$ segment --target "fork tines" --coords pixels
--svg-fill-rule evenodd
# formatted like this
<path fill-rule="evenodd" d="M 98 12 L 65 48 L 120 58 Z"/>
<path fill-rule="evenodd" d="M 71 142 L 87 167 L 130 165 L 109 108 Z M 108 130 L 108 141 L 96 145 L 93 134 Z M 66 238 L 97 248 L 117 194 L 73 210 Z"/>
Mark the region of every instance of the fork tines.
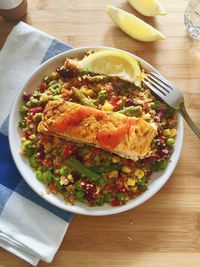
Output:
<path fill-rule="evenodd" d="M 146 84 L 147 88 L 148 87 L 158 95 L 161 96 L 159 97 L 165 96 L 170 93 L 173 89 L 171 84 L 161 76 L 153 72 L 150 72 L 152 73 L 146 75 L 142 81 Z"/>

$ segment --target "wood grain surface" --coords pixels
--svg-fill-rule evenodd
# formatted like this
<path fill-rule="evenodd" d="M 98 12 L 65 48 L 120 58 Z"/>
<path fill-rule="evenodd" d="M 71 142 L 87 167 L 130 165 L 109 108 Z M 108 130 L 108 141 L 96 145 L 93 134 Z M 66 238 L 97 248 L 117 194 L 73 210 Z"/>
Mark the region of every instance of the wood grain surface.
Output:
<path fill-rule="evenodd" d="M 185 135 L 182 153 L 176 170 L 162 190 L 151 199 L 139 207 L 119 215 L 104 217 L 92 217 L 76 216 L 71 224 L 63 242 L 51 265 L 40 262 L 39 267 L 51 266 L 56 267 L 105 267 L 109 266 L 118 267 L 200 267 L 200 153 L 200 142 L 185 123 Z M 167 16 L 154 18 L 142 18 L 160 30 L 167 36 L 167 40 L 153 43 L 143 43 L 133 40 L 118 29 L 105 13 L 106 0 L 58 0 L 28 0 L 28 13 L 24 19 L 27 23 L 68 43 L 75 47 L 91 45 L 104 45 L 111 46 L 129 51 L 145 59 L 161 71 L 164 75 L 178 86 L 184 94 L 188 111 L 196 123 L 200 126 L 200 43 L 190 39 L 185 32 L 184 19 L 184 12 L 187 0 L 175 0 L 161 1 L 168 12 Z M 28 267 L 28 264 L 0 248 L 0 267 Z M 8 22 L 0 18 L 0 47 L 2 47 L 8 34 L 16 22 Z M 131 12 L 136 13 L 125 0 L 110 0 L 109 3 Z"/>

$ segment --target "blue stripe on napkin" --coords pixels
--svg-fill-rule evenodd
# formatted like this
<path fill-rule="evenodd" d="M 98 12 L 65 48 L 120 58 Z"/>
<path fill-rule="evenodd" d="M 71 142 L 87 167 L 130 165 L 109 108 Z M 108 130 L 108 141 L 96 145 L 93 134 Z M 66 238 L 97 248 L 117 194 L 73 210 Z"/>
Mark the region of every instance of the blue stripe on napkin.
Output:
<path fill-rule="evenodd" d="M 10 149 L 7 134 L 8 136 L 8 125 L 9 117 L 7 117 L 2 125 L 0 129 L 0 215 L 2 210 L 13 191 L 32 201 L 33 202 L 38 205 L 58 216 L 69 223 L 73 216 L 72 213 L 65 211 L 54 206 L 50 204 L 43 199 L 32 190 L 26 183 L 21 176 L 13 161 Z M 71 49 L 70 45 L 67 45 L 62 42 L 55 40 L 53 40 L 46 53 L 41 63 L 45 62 L 48 59 L 58 54 Z"/>
<path fill-rule="evenodd" d="M 72 47 L 68 45 L 66 45 L 66 44 L 55 39 L 54 39 L 51 44 L 46 53 L 41 63 L 45 62 L 46 61 L 52 57 L 56 55 L 66 51 L 72 49 Z"/>

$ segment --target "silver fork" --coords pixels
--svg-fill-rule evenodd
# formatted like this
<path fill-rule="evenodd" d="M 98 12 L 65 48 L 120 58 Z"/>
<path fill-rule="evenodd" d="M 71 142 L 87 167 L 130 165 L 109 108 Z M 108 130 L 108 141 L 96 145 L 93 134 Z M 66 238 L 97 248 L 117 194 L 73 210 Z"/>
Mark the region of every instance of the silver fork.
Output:
<path fill-rule="evenodd" d="M 182 94 L 179 89 L 178 89 L 172 84 L 164 78 L 161 76 L 153 72 L 151 72 L 151 73 L 145 76 L 143 80 L 144 84 L 163 100 L 165 102 L 170 106 L 176 110 L 183 116 L 185 120 L 193 131 L 197 136 L 200 140 L 200 130 L 190 117 L 185 108 L 184 99 L 183 95 Z"/>

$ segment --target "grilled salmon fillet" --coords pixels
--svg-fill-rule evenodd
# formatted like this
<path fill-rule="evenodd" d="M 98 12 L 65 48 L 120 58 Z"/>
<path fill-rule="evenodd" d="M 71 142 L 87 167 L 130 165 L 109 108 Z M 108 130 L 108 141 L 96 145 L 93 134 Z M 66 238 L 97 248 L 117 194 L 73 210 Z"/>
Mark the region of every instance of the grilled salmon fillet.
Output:
<path fill-rule="evenodd" d="M 136 160 L 144 158 L 150 155 L 151 143 L 156 133 L 156 130 L 154 126 L 140 118 L 130 117 L 114 112 L 105 112 L 97 109 L 66 101 L 50 101 L 45 108 L 42 119 L 38 126 L 38 131 L 44 134 L 55 136 L 71 141 L 84 143 L 96 146 L 126 158 Z"/>

